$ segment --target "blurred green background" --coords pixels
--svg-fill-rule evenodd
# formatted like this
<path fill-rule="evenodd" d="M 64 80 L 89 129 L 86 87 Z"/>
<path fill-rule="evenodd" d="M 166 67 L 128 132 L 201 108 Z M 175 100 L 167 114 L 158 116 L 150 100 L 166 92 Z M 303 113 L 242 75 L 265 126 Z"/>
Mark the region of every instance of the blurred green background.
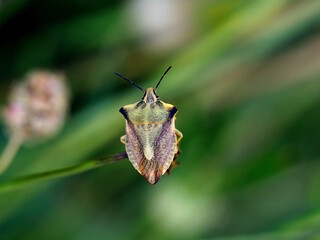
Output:
<path fill-rule="evenodd" d="M 84 0 L 1 0 L 0 7 L 0 106 L 6 106 L 9 88 L 14 81 L 23 77 L 26 72 L 36 69 L 60 70 L 66 74 L 72 95 L 70 114 L 65 126 L 57 136 L 40 144 L 29 144 L 22 147 L 8 171 L 0 177 L 0 181 L 5 181 L 19 176 L 72 165 L 97 157 L 125 151 L 118 138 L 125 133 L 125 121 L 118 111 L 123 105 L 136 102 L 142 97 L 142 93 L 112 73 L 116 70 L 145 88 L 154 85 L 169 65 L 173 66 L 157 91 L 161 99 L 178 107 L 176 126 L 184 135 L 181 144 L 180 166 L 172 170 L 170 177 L 166 175 L 153 187 L 134 170 L 129 161 L 122 161 L 79 175 L 55 181 L 44 182 L 24 189 L 0 194 L 0 239 L 220 239 L 320 239 L 320 16 L 320 0 L 203 0 L 199 1 L 177 0 L 88 1 Z M 0 153 L 9 139 L 1 123 L 0 140 Z"/>

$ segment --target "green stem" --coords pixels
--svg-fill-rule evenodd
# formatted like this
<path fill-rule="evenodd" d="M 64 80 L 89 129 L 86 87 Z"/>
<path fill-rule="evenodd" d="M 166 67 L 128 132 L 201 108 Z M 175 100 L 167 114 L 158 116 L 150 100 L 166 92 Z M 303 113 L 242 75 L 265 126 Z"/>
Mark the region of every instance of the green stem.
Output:
<path fill-rule="evenodd" d="M 15 133 L 10 137 L 10 138 L 8 143 L 0 159 L 0 176 L 3 172 L 7 171 L 6 170 L 10 165 L 20 147 L 22 142 L 23 142 L 23 137 L 21 134 Z"/>
<path fill-rule="evenodd" d="M 92 160 L 69 167 L 40 173 L 35 174 L 15 179 L 0 183 L 0 193 L 13 190 L 27 186 L 36 183 L 46 180 L 50 180 L 55 179 L 71 176 L 97 168 L 127 158 L 127 153 L 120 153 L 110 156 Z"/>

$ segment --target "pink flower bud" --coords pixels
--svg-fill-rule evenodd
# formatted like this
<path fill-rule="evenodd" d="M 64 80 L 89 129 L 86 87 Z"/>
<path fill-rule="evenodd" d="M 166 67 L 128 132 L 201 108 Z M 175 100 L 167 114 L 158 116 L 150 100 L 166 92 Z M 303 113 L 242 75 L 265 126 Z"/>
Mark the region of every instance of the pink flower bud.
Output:
<path fill-rule="evenodd" d="M 24 81 L 16 85 L 13 89 L 9 97 L 9 103 L 5 110 L 4 115 L 5 121 L 8 128 L 11 133 L 19 133 L 26 140 L 52 136 L 59 131 L 64 122 L 68 106 L 68 101 L 69 95 L 65 84 L 64 75 L 52 73 L 48 71 L 34 71 L 27 75 Z"/>

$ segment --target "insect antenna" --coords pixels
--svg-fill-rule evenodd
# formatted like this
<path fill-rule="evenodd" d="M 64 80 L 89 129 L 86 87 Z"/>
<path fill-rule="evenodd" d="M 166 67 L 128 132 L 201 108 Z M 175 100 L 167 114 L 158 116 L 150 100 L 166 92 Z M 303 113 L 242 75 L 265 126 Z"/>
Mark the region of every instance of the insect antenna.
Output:
<path fill-rule="evenodd" d="M 127 81 L 142 91 L 145 92 L 143 89 L 144 88 L 142 88 L 131 80 L 127 78 L 116 72 L 113 73 Z"/>
<path fill-rule="evenodd" d="M 173 66 L 169 66 L 168 68 L 164 73 L 157 84 L 155 90 L 156 91 L 162 80 L 167 73 L 171 68 Z"/>

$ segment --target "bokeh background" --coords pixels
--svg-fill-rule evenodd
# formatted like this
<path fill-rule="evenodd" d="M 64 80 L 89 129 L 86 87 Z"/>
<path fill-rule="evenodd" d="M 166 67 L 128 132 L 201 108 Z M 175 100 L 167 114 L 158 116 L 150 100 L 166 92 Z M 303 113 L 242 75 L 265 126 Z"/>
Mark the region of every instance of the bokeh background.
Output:
<path fill-rule="evenodd" d="M 69 166 L 97 157 L 125 151 L 118 138 L 124 134 L 125 122 L 118 110 L 124 105 L 138 101 L 142 96 L 141 92 L 113 74 L 116 70 L 145 88 L 154 86 L 168 66 L 173 66 L 158 89 L 161 99 L 178 107 L 176 126 L 184 135 L 181 145 L 182 153 L 179 159 L 181 165 L 173 170 L 170 176 L 163 176 L 155 186 L 151 186 L 134 170 L 129 161 L 122 161 L 79 175 L 54 181 L 44 182 L 19 190 L 0 194 L 0 239 L 216 239 L 320 239 L 320 17 L 320 0 L 200 0 L 134 0 L 130 1 L 80 0 L 1 0 L 0 8 L 0 107 L 6 106 L 10 87 L 32 69 L 58 70 L 65 73 L 72 97 L 68 120 L 58 135 L 41 143 L 23 145 L 11 166 L 0 178 L 0 182 L 28 174 Z M 0 153 L 9 139 L 2 122 L 0 134 Z"/>

